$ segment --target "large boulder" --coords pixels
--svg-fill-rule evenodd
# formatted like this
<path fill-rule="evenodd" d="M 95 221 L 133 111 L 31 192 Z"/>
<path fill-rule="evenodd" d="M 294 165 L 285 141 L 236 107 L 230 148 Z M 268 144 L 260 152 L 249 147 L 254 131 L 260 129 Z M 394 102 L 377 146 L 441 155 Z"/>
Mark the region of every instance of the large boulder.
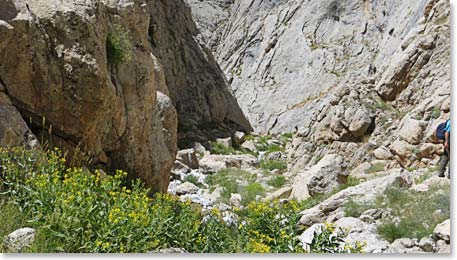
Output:
<path fill-rule="evenodd" d="M 178 195 L 194 194 L 198 192 L 199 191 L 199 187 L 194 184 L 189 182 L 185 182 L 175 187 L 175 193 Z"/>
<path fill-rule="evenodd" d="M 425 124 L 421 121 L 409 118 L 407 118 L 407 119 L 403 121 L 403 124 L 400 130 L 399 134 L 401 138 L 409 143 L 414 145 L 419 144 L 422 138 Z"/>
<path fill-rule="evenodd" d="M 300 200 L 304 200 L 314 195 L 328 193 L 334 190 L 339 184 L 339 176 L 344 175 L 345 169 L 344 159 L 340 156 L 335 154 L 330 154 L 323 157 L 319 162 L 319 163 L 299 174 L 295 177 L 291 194 L 291 198 Z"/>
<path fill-rule="evenodd" d="M 397 253 L 395 254 L 402 253 L 420 253 L 424 251 L 419 247 L 419 245 L 418 240 L 414 240 L 409 238 L 399 238 L 401 239 L 397 239 L 391 244 L 387 253 Z"/>
<path fill-rule="evenodd" d="M 365 243 L 364 252 L 367 253 L 382 253 L 386 251 L 389 247 L 389 242 L 384 239 L 379 235 L 369 230 L 364 230 L 361 232 L 355 232 L 351 233 L 346 237 L 345 242 L 350 243 L 348 244 L 353 244 L 357 242 L 361 243 Z"/>
<path fill-rule="evenodd" d="M 178 153 L 176 159 L 182 163 L 193 169 L 198 169 L 199 167 L 199 161 L 197 157 L 196 150 L 193 148 L 189 148 L 191 149 L 187 149 L 178 151 Z"/>
<path fill-rule="evenodd" d="M 393 158 L 393 154 L 391 153 L 389 149 L 384 146 L 382 146 L 373 151 L 373 155 L 374 155 L 376 159 L 381 160 L 389 160 Z"/>
<path fill-rule="evenodd" d="M 153 192 L 165 192 L 169 183 L 169 173 L 175 158 L 177 141 L 190 143 L 194 139 L 208 140 L 219 134 L 230 134 L 237 130 L 250 131 L 251 127 L 228 89 L 224 76 L 210 53 L 192 37 L 198 34 L 188 6 L 182 0 L 164 1 L 94 1 L 34 1 L 8 0 L 2 2 L 0 14 L 0 119 L 7 117 L 6 124 L 0 126 L 0 145 L 14 145 L 28 143 L 34 136 L 28 129 L 33 130 L 39 140 L 52 140 L 52 144 L 63 148 L 71 154 L 78 146 L 95 159 L 94 163 L 100 163 L 111 169 L 121 169 L 129 172 L 131 178 L 141 178 Z M 177 132 L 177 117 L 179 117 L 179 139 Z M 9 98 L 14 109 L 9 105 L 5 95 Z"/>
<path fill-rule="evenodd" d="M 450 219 L 447 220 L 437 225 L 433 231 L 435 238 L 443 240 L 447 242 L 448 243 L 450 242 L 451 234 L 451 226 Z"/>
<path fill-rule="evenodd" d="M 258 166 L 258 159 L 252 155 L 245 154 L 241 155 L 205 155 L 200 161 L 200 166 L 204 171 L 209 173 L 213 173 L 225 168 L 250 168 Z"/>
<path fill-rule="evenodd" d="M 33 243 L 35 238 L 35 229 L 29 228 L 23 228 L 16 230 L 8 235 L 3 239 L 3 245 L 5 248 L 7 252 L 14 253 L 18 253 L 22 251 Z"/>

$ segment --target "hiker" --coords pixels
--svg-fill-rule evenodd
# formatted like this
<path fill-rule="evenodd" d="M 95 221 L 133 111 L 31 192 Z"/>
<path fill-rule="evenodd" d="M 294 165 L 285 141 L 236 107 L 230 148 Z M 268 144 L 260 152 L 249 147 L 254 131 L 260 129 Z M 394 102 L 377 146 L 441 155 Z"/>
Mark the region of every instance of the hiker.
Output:
<path fill-rule="evenodd" d="M 438 176 L 441 177 L 445 177 L 445 172 L 450 160 L 450 120 L 447 120 L 446 122 L 439 124 L 436 130 L 436 136 L 441 140 L 443 140 L 444 148 L 444 154 L 441 156 L 439 166 L 439 171 Z M 450 178 L 450 167 L 448 167 L 448 178 Z"/>

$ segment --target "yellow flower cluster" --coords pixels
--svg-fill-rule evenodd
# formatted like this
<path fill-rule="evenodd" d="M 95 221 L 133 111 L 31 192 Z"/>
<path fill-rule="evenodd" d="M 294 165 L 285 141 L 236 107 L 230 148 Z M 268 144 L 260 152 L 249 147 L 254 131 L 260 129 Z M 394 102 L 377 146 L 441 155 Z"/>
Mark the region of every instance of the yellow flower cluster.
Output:
<path fill-rule="evenodd" d="M 332 223 L 330 223 L 324 222 L 325 229 L 329 231 L 327 232 L 333 233 L 335 230 L 335 225 Z"/>
<path fill-rule="evenodd" d="M 261 241 L 263 242 L 270 243 L 274 241 L 275 240 L 267 235 L 261 233 L 256 230 L 250 230 L 249 232 L 256 237 L 256 239 Z"/>
<path fill-rule="evenodd" d="M 97 241 L 96 244 L 96 246 L 101 248 L 104 251 L 108 249 L 109 247 L 110 249 L 111 244 L 108 242 Z"/>
<path fill-rule="evenodd" d="M 253 239 L 250 239 L 248 244 L 247 246 L 250 251 L 254 253 L 268 253 L 271 251 L 271 247 L 263 243 L 257 241 Z"/>

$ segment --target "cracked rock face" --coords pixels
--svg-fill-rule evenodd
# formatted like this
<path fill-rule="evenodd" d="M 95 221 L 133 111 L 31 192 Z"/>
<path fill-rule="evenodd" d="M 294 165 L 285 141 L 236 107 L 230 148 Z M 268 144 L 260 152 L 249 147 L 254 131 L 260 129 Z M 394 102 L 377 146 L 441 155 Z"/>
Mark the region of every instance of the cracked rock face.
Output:
<path fill-rule="evenodd" d="M 359 89 L 364 85 L 359 81 L 368 78 L 375 80 L 376 89 L 370 92 L 391 101 L 397 99 L 401 92 L 413 86 L 425 88 L 416 81 L 438 53 L 447 51 L 440 46 L 441 39 L 449 40 L 448 36 L 436 33 L 431 27 L 448 31 L 449 5 L 444 1 L 429 0 L 413 1 L 363 1 L 355 0 L 339 1 L 333 0 L 317 1 L 299 0 L 279 1 L 243 0 L 227 1 L 198 1 L 188 0 L 201 31 L 201 35 L 212 50 L 230 82 L 240 104 L 256 131 L 263 132 L 288 132 L 311 124 L 332 99 L 332 95 L 339 87 Z M 361 132 L 355 131 L 357 137 Z"/>
<path fill-rule="evenodd" d="M 250 126 L 227 87 L 222 73 L 210 54 L 194 40 L 195 26 L 188 9 L 182 0 L 169 0 L 145 1 L 139 0 L 117 1 L 39 1 L 5 0 L 0 2 L 0 112 L 0 118 L 6 118 L 0 126 L 0 145 L 5 146 L 35 143 L 35 136 L 41 136 L 51 144 L 71 150 L 79 146 L 106 167 L 122 169 L 143 180 L 155 191 L 166 191 L 169 181 L 169 175 L 177 150 L 177 140 L 193 139 L 187 133 L 194 130 L 198 139 L 210 139 L 213 132 L 200 126 L 205 122 L 214 129 L 221 129 L 217 134 L 229 133 L 235 130 L 249 130 Z M 118 64 L 109 63 L 110 51 L 107 47 L 110 35 L 124 36 L 131 44 L 123 47 L 131 57 Z M 188 130 L 176 133 L 178 117 L 180 122 L 187 122 Z"/>
<path fill-rule="evenodd" d="M 229 80 L 240 105 L 256 131 L 261 133 L 296 132 L 294 140 L 287 150 L 289 171 L 299 172 L 306 167 L 312 167 L 319 157 L 332 152 L 351 159 L 348 166 L 355 167 L 374 158 L 373 151 L 380 147 L 389 147 L 393 155 L 389 167 L 399 164 L 405 167 L 413 165 L 422 167 L 432 165 L 436 155 L 428 155 L 432 160 L 421 160 L 420 154 L 413 152 L 431 142 L 436 125 L 449 117 L 450 87 L 450 8 L 447 0 L 398 1 L 360 1 L 356 0 L 338 1 L 327 0 L 323 1 L 292 0 L 286 1 L 246 1 L 236 0 L 226 5 L 216 4 L 211 1 L 189 1 L 201 32 Z M 227 14 L 218 16 L 208 25 L 209 16 L 220 12 Z"/>

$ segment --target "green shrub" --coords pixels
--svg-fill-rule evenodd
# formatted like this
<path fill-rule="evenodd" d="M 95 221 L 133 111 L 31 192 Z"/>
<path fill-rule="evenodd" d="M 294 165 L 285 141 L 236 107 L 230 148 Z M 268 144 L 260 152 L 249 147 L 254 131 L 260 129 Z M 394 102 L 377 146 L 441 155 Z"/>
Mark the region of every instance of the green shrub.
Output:
<path fill-rule="evenodd" d="M 197 177 L 193 175 L 187 175 L 187 176 L 183 178 L 183 182 L 189 182 L 199 187 L 203 187 L 203 184 L 198 181 L 198 177 Z"/>
<path fill-rule="evenodd" d="M 369 209 L 372 209 L 373 207 L 374 206 L 370 203 L 362 203 L 356 202 L 352 197 L 345 202 L 344 207 L 345 216 L 350 217 L 354 217 L 358 218 L 364 212 Z"/>
<path fill-rule="evenodd" d="M 388 209 L 392 210 L 392 214 L 391 218 L 383 219 L 381 225 L 378 226 L 378 233 L 386 239 L 391 242 L 399 238 L 421 238 L 432 234 L 435 226 L 445 220 L 450 218 L 450 200 L 449 185 L 441 188 L 435 187 L 430 187 L 429 191 L 422 193 L 415 192 L 401 187 L 394 186 L 389 188 L 382 194 L 377 196 L 373 202 L 357 202 L 351 199 L 344 204 L 345 216 L 359 217 L 365 210 L 374 208 L 381 209 Z M 441 214 L 434 214 L 437 210 L 441 210 Z"/>
<path fill-rule="evenodd" d="M 365 173 L 370 174 L 379 172 L 384 171 L 385 164 L 383 163 L 376 163 L 372 165 L 365 171 Z"/>
<path fill-rule="evenodd" d="M 336 192 L 333 193 L 335 193 L 348 188 L 351 187 L 356 186 L 360 184 L 360 179 L 356 178 L 352 176 L 349 176 L 346 181 L 346 183 L 340 185 Z"/>
<path fill-rule="evenodd" d="M 265 191 L 265 190 L 261 184 L 259 183 L 250 183 L 241 189 L 242 201 L 243 204 L 246 205 L 252 201 L 255 201 L 256 197 L 256 196 L 260 195 L 260 196 L 264 195 Z"/>
<path fill-rule="evenodd" d="M 260 167 L 266 171 L 271 171 L 276 169 L 282 172 L 283 171 L 287 170 L 287 163 L 283 161 L 279 160 L 262 160 L 260 163 Z"/>
<path fill-rule="evenodd" d="M 132 44 L 127 31 L 126 31 L 119 25 L 114 25 L 110 26 L 106 43 L 106 48 L 108 64 L 110 64 L 116 67 L 121 64 L 125 62 L 130 62 L 132 59 Z"/>
<path fill-rule="evenodd" d="M 213 154 L 228 155 L 232 154 L 236 154 L 236 150 L 232 147 L 228 147 L 222 144 L 216 142 L 212 142 L 211 145 L 211 150 Z"/>
<path fill-rule="evenodd" d="M 440 117 L 441 115 L 441 109 L 438 107 L 434 107 L 430 114 L 430 119 L 436 119 Z"/>
<path fill-rule="evenodd" d="M 283 133 L 282 136 L 282 138 L 286 140 L 287 141 L 291 141 L 289 140 L 293 138 L 293 133 Z"/>
<path fill-rule="evenodd" d="M 268 181 L 267 184 L 273 187 L 277 188 L 281 188 L 286 182 L 286 178 L 284 176 L 280 175 L 278 176 L 276 176 Z"/>

